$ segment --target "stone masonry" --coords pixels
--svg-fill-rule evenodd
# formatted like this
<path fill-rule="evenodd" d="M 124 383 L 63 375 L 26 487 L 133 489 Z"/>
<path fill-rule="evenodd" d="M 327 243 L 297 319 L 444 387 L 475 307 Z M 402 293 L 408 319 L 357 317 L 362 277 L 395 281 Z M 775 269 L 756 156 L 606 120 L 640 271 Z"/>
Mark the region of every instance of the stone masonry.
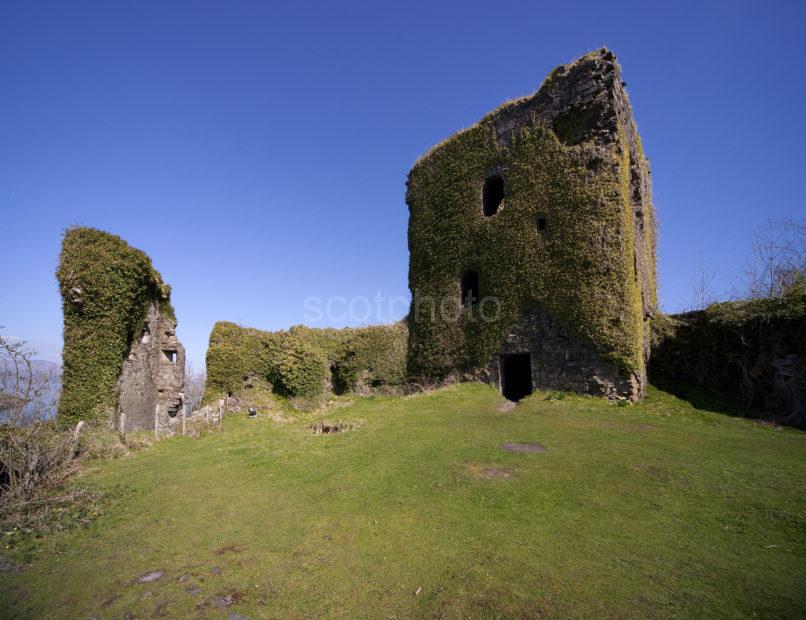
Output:
<path fill-rule="evenodd" d="M 176 322 L 160 313 L 157 304 L 151 303 L 139 338 L 134 341 L 124 363 L 118 384 L 119 396 L 115 427 L 122 432 L 138 430 L 155 429 L 160 433 L 172 433 L 181 428 L 183 409 L 183 394 L 185 355 L 184 348 L 176 337 Z"/>
<path fill-rule="evenodd" d="M 591 347 L 572 337 L 561 324 L 538 307 L 524 315 L 514 327 L 501 347 L 491 360 L 488 374 L 485 378 L 500 388 L 502 384 L 501 367 L 503 357 L 525 352 L 530 354 L 532 387 L 538 390 L 559 390 L 610 397 L 635 393 L 639 388 L 634 377 L 623 378 L 613 372 L 612 367 Z"/>

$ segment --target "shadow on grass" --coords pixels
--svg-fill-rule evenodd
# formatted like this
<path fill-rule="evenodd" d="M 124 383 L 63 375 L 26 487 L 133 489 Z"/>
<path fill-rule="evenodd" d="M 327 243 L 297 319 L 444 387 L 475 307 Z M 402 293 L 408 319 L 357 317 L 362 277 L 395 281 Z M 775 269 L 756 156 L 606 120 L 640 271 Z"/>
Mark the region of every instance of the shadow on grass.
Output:
<path fill-rule="evenodd" d="M 750 410 L 740 406 L 726 395 L 689 383 L 673 381 L 662 377 L 652 377 L 651 384 L 659 390 L 666 392 L 688 403 L 698 410 L 735 417 L 749 419 L 761 422 L 780 424 L 787 424 L 784 419 L 773 414 Z"/>

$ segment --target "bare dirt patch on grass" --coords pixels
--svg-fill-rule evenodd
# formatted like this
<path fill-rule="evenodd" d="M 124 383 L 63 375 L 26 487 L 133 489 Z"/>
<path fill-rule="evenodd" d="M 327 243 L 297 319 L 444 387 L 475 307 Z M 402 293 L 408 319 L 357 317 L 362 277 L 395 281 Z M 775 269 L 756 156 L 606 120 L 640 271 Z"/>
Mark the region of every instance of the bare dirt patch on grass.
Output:
<path fill-rule="evenodd" d="M 334 422 L 320 421 L 307 426 L 316 434 L 330 434 L 343 432 L 353 430 L 354 426 L 353 424 L 341 422 Z"/>
<path fill-rule="evenodd" d="M 522 453 L 545 452 L 546 448 L 538 442 L 520 443 L 508 442 L 501 445 L 501 449 L 505 451 L 517 453 Z"/>
<path fill-rule="evenodd" d="M 488 465 L 477 463 L 466 463 L 466 470 L 471 477 L 478 480 L 505 480 L 515 477 L 515 472 L 508 468 L 492 465 Z"/>

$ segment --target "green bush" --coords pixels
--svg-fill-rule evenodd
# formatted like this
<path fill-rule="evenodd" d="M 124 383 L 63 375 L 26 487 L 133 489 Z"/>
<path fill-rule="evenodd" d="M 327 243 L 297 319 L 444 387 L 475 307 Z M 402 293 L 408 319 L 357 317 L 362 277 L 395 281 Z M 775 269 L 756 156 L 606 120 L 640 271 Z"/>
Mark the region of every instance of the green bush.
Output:
<path fill-rule="evenodd" d="M 323 351 L 302 334 L 292 332 L 285 338 L 282 347 L 278 370 L 278 384 L 280 393 L 286 396 L 313 399 L 322 395 L 324 391 L 327 367 L 327 360 Z"/>
<path fill-rule="evenodd" d="M 73 227 L 65 231 L 57 274 L 62 301 L 64 320 L 63 385 L 58 414 L 60 424 L 73 424 L 82 419 L 88 422 L 107 421 L 117 405 L 117 383 L 123 363 L 134 338 L 139 337 L 150 304 L 155 304 L 165 316 L 174 319 L 174 311 L 170 303 L 170 287 L 165 285 L 146 254 L 130 246 L 119 237 L 93 228 Z"/>

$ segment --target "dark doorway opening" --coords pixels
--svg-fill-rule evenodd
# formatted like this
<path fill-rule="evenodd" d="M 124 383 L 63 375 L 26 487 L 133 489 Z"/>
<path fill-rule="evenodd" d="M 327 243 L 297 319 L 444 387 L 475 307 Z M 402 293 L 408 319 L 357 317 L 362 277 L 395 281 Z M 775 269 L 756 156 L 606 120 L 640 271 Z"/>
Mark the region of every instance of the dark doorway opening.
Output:
<path fill-rule="evenodd" d="M 347 386 L 340 373 L 339 368 L 335 365 L 330 365 L 331 384 L 331 388 L 334 395 L 341 395 L 345 394 L 347 390 Z"/>
<path fill-rule="evenodd" d="M 530 353 L 518 353 L 518 354 L 501 355 L 501 375 L 502 393 L 508 400 L 517 401 L 532 393 L 532 379 Z"/>
<path fill-rule="evenodd" d="M 463 305 L 468 308 L 476 306 L 479 302 L 479 277 L 477 272 L 473 271 L 466 271 L 461 278 L 461 300 Z"/>
<path fill-rule="evenodd" d="M 483 214 L 488 217 L 493 215 L 497 212 L 504 197 L 504 179 L 499 175 L 494 175 L 486 178 L 483 188 Z"/>

